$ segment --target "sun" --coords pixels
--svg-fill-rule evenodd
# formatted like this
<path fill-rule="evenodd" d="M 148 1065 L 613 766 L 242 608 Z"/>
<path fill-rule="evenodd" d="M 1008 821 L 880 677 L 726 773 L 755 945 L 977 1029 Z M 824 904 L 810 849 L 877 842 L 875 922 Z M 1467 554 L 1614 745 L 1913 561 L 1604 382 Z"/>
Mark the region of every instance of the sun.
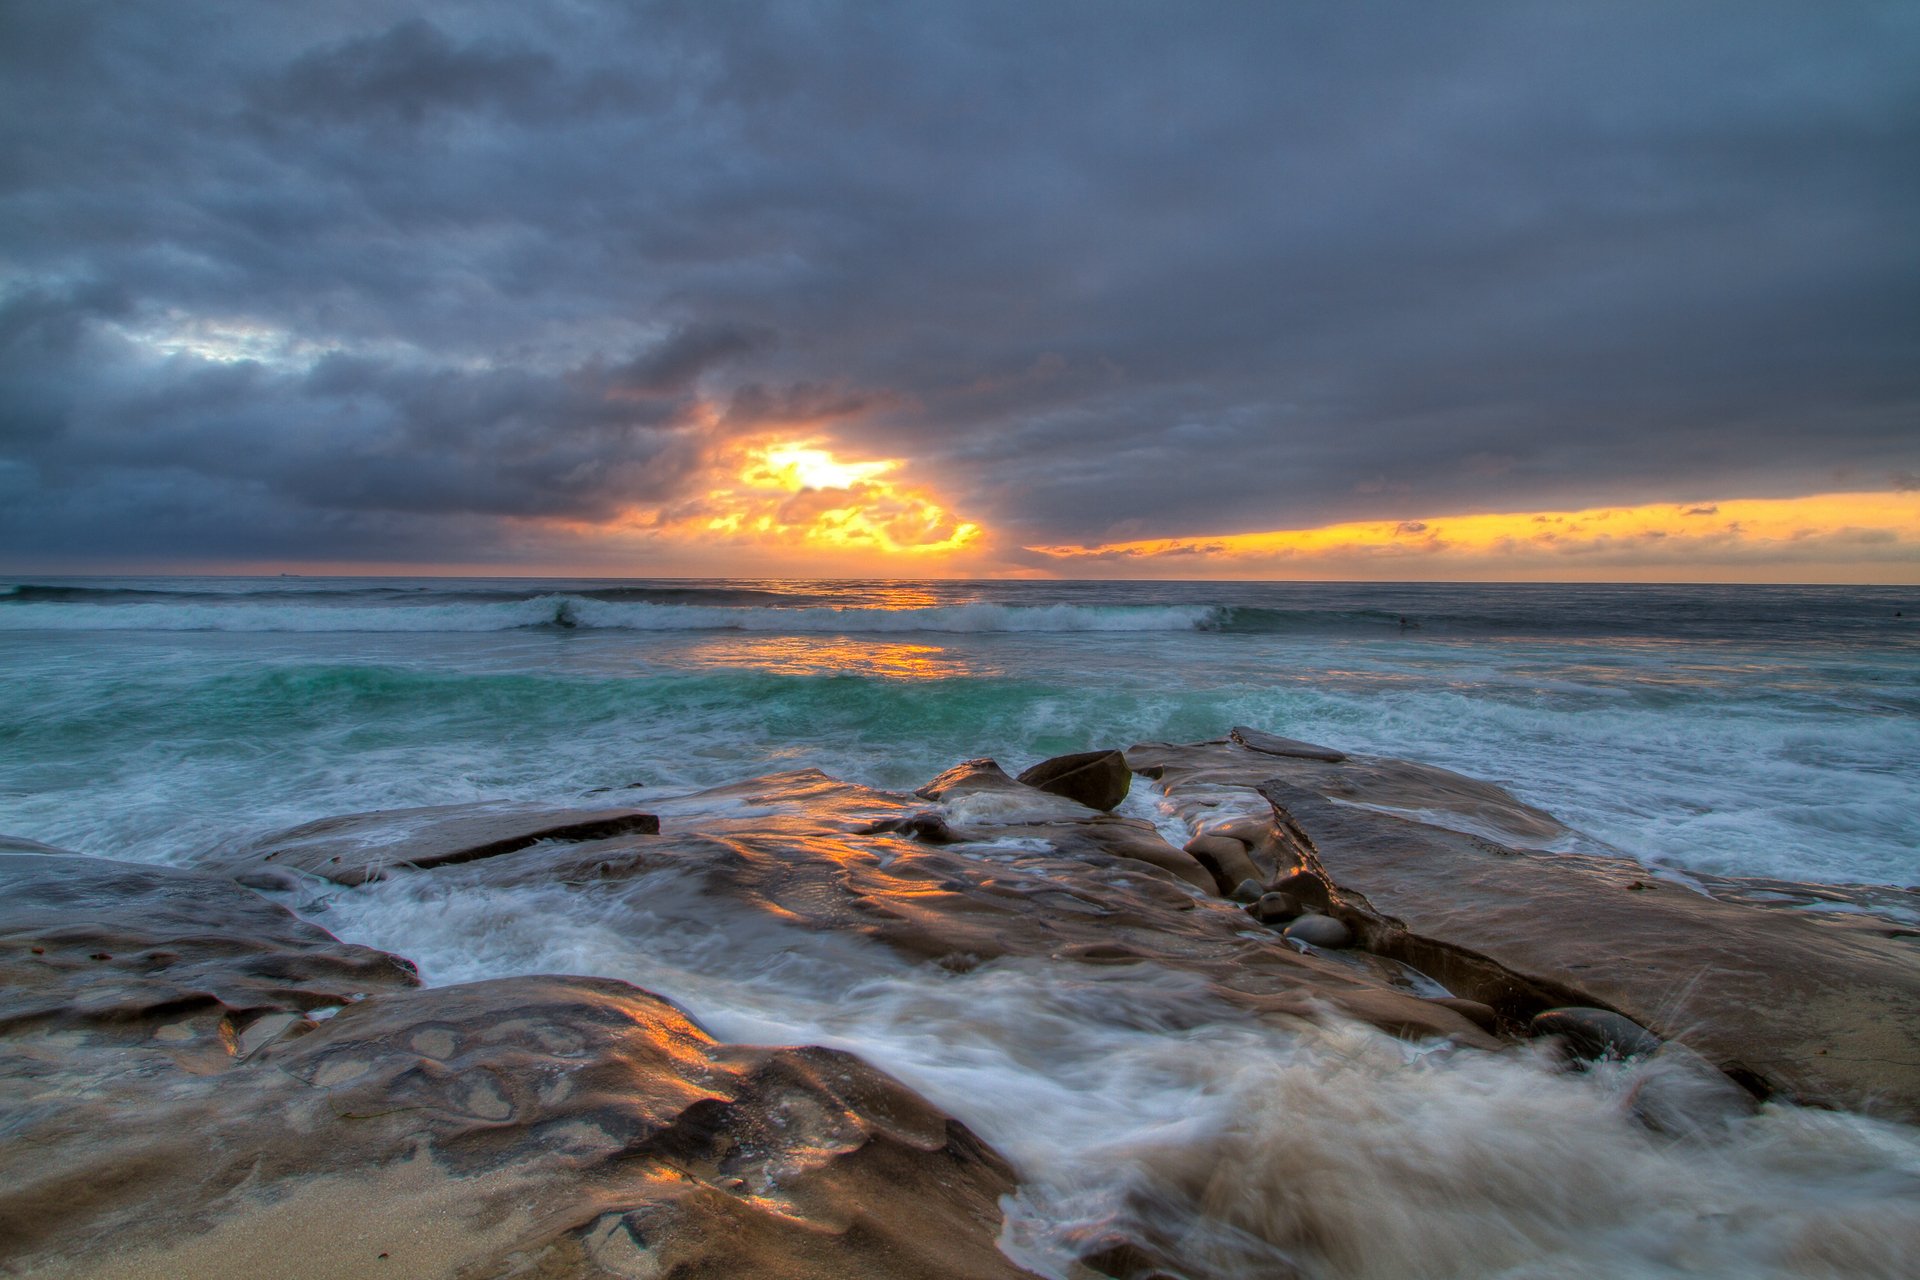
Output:
<path fill-rule="evenodd" d="M 896 470 L 902 464 L 897 460 L 842 462 L 830 452 L 809 442 L 790 442 L 762 447 L 751 454 L 739 478 L 748 485 L 794 491 L 805 490 L 848 489 Z"/>

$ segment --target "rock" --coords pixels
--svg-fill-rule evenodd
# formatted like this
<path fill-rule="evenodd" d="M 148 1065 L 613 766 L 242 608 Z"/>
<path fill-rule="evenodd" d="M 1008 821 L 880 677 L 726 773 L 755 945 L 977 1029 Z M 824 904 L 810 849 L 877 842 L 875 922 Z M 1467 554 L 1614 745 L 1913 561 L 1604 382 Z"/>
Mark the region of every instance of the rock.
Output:
<path fill-rule="evenodd" d="M 1577 1056 L 1590 1059 L 1635 1057 L 1653 1054 L 1662 1046 L 1662 1040 L 1634 1021 L 1610 1010 L 1582 1007 L 1563 1007 L 1543 1011 L 1531 1020 L 1529 1032 L 1536 1037 L 1559 1036 Z"/>
<path fill-rule="evenodd" d="M 1340 920 L 1321 914 L 1313 913 L 1300 916 L 1285 928 L 1282 935 L 1292 941 L 1300 942 L 1324 949 L 1336 949 L 1349 946 L 1353 939 L 1352 931 Z"/>
<path fill-rule="evenodd" d="M 1240 882 L 1250 879 L 1257 881 L 1263 879 L 1258 868 L 1249 855 L 1247 846 L 1238 840 L 1222 836 L 1200 835 L 1188 841 L 1183 849 L 1210 873 L 1221 895 L 1229 895 Z"/>
<path fill-rule="evenodd" d="M 1271 885 L 1271 891 L 1290 895 L 1310 909 L 1323 910 L 1330 904 L 1330 896 L 1327 884 L 1318 876 L 1308 871 L 1298 871 L 1279 878 Z"/>
<path fill-rule="evenodd" d="M 1223 819 L 1213 819 L 1206 822 L 1200 827 L 1196 834 L 1200 836 L 1233 839 L 1250 848 L 1258 847 L 1268 841 L 1272 833 L 1272 820 L 1270 814 L 1260 815 L 1247 814 Z"/>
<path fill-rule="evenodd" d="M 1013 1171 L 965 1128 L 851 1054 L 820 1048 L 744 1048 L 717 1043 L 665 1001 L 618 981 L 531 976 L 421 991 L 403 960 L 340 942 L 219 875 L 64 854 L 0 854 L 0 1080 L 0 1252 L 10 1272 L 43 1276 L 230 1275 L 263 1258 L 272 1275 L 751 1275 L 1013 1279 L 1024 1274 L 994 1247 Z"/>
<path fill-rule="evenodd" d="M 1634 1068 L 1626 1103 L 1635 1117 L 1652 1129 L 1678 1138 L 1716 1137 L 1757 1112 L 1757 1102 L 1750 1093 L 1691 1049 L 1675 1041 L 1663 1044 Z"/>
<path fill-rule="evenodd" d="M 1230 732 L 1230 738 L 1243 747 L 1272 756 L 1338 763 L 1348 759 L 1347 754 L 1338 750 L 1298 740 L 1278 736 L 1244 726 L 1236 726 Z"/>
<path fill-rule="evenodd" d="M 1116 749 L 1078 753 L 1050 758 L 1023 771 L 1016 780 L 1052 794 L 1068 797 L 1099 811 L 1111 811 L 1125 799 L 1130 787 L 1131 773 L 1124 754 Z"/>
<path fill-rule="evenodd" d="M 944 804 L 948 841 L 1041 839 L 1057 851 L 1072 856 L 1120 857 L 1150 865 L 1206 892 L 1215 892 L 1214 879 L 1196 859 L 1169 844 L 1149 822 L 1102 813 L 1071 795 L 1046 790 L 1008 776 L 991 758 L 974 758 L 952 767 L 913 794 Z M 868 824 L 867 830 L 895 829 L 896 817 Z M 1119 752 L 1096 753 L 1085 756 L 1096 765 L 1109 754 L 1125 766 Z"/>
<path fill-rule="evenodd" d="M 394 867 L 430 868 L 501 856 L 543 841 L 576 842 L 629 834 L 658 833 L 658 817 L 631 809 L 557 810 L 498 802 L 377 811 L 324 819 L 270 835 L 233 849 L 217 851 L 201 860 L 203 866 L 235 876 L 255 876 L 268 867 L 305 873 L 349 886 L 381 879 Z"/>
<path fill-rule="evenodd" d="M 945 801 L 966 795 L 992 791 L 1006 792 L 1020 790 L 1021 784 L 1007 773 L 991 758 L 974 758 L 962 762 L 945 771 L 913 793 L 922 799 Z"/>
<path fill-rule="evenodd" d="M 1099 853 L 1152 865 L 1209 895 L 1216 891 L 1215 879 L 1198 860 L 1168 843 L 1148 822 L 1109 816 L 1084 821 L 1038 825 L 1015 829 L 1044 839 L 1055 851 L 1075 856 Z"/>
<path fill-rule="evenodd" d="M 1478 835 L 1330 800 L 1317 791 L 1268 780 L 1258 787 L 1301 840 L 1307 865 L 1336 884 L 1343 912 L 1379 920 L 1368 949 L 1410 964 L 1461 996 L 1485 1002 L 1509 1020 L 1524 1021 L 1544 1009 L 1568 1006 L 1611 1008 L 1642 1026 L 1687 1027 L 1687 1044 L 1721 1070 L 1794 1101 L 1861 1110 L 1894 1119 L 1920 1120 L 1920 946 L 1865 908 L 1853 913 L 1800 911 L 1778 887 L 1698 873 L 1693 878 L 1705 891 L 1628 892 L 1647 870 L 1623 858 L 1521 849 Z M 1160 754 L 1170 798 L 1186 784 L 1175 751 Z M 1210 762 L 1199 773 L 1217 804 L 1222 774 Z M 1519 823 L 1509 810 L 1501 824 Z"/>
<path fill-rule="evenodd" d="M 1498 1018 L 1497 1011 L 1483 1002 L 1457 997 L 1434 997 L 1432 1003 L 1451 1009 L 1465 1016 L 1477 1026 L 1490 1033 L 1498 1033 Z"/>
<path fill-rule="evenodd" d="M 1304 909 L 1298 898 L 1289 893 L 1272 892 L 1261 895 L 1249 908 L 1249 912 L 1256 920 L 1269 924 L 1291 920 L 1302 915 Z"/>
<path fill-rule="evenodd" d="M 55 852 L 0 852 L 0 948 L 10 958 L 0 985 L 0 1034 L 69 1032 L 113 1044 L 144 1045 L 162 1026 L 182 1029 L 161 1042 L 180 1046 L 190 1062 L 225 1064 L 242 1029 L 265 1015 L 341 1007 L 376 992 L 412 987 L 418 979 L 407 962 L 373 949 L 343 944 L 274 903 L 215 874 Z M 183 1060 L 171 1050 L 162 1057 L 171 1064 Z"/>
<path fill-rule="evenodd" d="M 698 884 L 700 895 L 734 913 L 760 912 L 782 926 L 842 932 L 885 945 L 903 957 L 960 971 L 1008 958 L 1087 957 L 1108 964 L 1116 946 L 1143 963 L 1204 979 L 1217 998 L 1259 1014 L 1312 1020 L 1332 1011 L 1399 1033 L 1491 1049 L 1498 1044 L 1468 1021 L 1362 970 L 1304 953 L 1213 894 L 1210 873 L 1141 820 L 1102 815 L 1007 780 L 1016 789 L 1083 815 L 1079 820 L 974 828 L 949 817 L 955 843 L 941 846 L 866 831 L 878 820 L 910 817 L 922 802 L 801 771 L 736 784 L 680 801 L 690 811 L 725 812 L 657 836 L 623 837 L 557 848 L 538 848 L 436 872 L 439 882 L 489 888 L 594 881 L 595 897 L 613 911 L 628 893 L 638 908 L 658 892 L 655 872 L 670 870 Z"/>
<path fill-rule="evenodd" d="M 863 833 L 898 833 L 926 843 L 945 844 L 954 842 L 956 838 L 944 815 L 934 811 L 923 811 L 901 818 L 881 819 L 863 829 Z"/>
<path fill-rule="evenodd" d="M 1351 758 L 1338 762 L 1267 755 L 1230 742 L 1183 744 L 1141 743 L 1127 748 L 1128 759 L 1138 772 L 1154 774 L 1177 809 L 1186 795 L 1204 799 L 1208 808 L 1181 815 L 1201 823 L 1223 799 L 1222 791 L 1235 788 L 1252 800 L 1258 787 L 1270 781 L 1348 802 L 1401 812 L 1419 812 L 1451 826 L 1511 842 L 1551 842 L 1568 836 L 1568 829 L 1549 813 L 1524 803 L 1496 784 L 1418 762 L 1378 758 Z"/>
<path fill-rule="evenodd" d="M 1243 880 L 1237 885 L 1229 896 L 1233 901 L 1248 904 L 1252 904 L 1265 894 L 1264 888 L 1257 879 L 1249 878 Z"/>

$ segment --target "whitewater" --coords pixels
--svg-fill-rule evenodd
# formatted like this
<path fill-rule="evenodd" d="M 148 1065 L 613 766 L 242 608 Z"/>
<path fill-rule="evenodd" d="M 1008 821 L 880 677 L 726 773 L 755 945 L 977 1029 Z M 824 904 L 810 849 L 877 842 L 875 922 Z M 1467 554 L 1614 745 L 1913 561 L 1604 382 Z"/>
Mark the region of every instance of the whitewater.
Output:
<path fill-rule="evenodd" d="M 0 579 L 0 832 L 116 859 L 186 865 L 202 852 L 331 814 L 496 799 L 564 805 L 634 803 L 686 827 L 752 810 L 701 792 L 770 773 L 812 768 L 863 786 L 907 792 L 962 758 L 989 754 L 1012 766 L 1083 748 L 1216 738 L 1237 723 L 1362 753 L 1418 760 L 1496 782 L 1568 825 L 1560 850 L 1622 858 L 1683 886 L 1693 873 L 1900 887 L 1920 883 L 1920 596 L 1905 588 L 157 578 Z M 811 931 L 702 894 L 697 878 L 658 871 L 637 894 L 418 875 L 289 901 L 338 937 L 407 955 L 433 985 L 544 972 L 616 977 L 673 999 L 716 1036 L 741 1043 L 834 1045 L 865 1057 L 967 1123 L 1020 1170 L 1000 1248 L 1036 1274 L 1069 1278 L 1088 1229 L 1119 1220 L 1177 1244 L 1195 1276 L 1254 1277 L 1287 1264 L 1316 1277 L 1474 1276 L 1900 1275 L 1920 1240 L 1920 1132 L 1889 1120 L 1775 1104 L 1715 1144 L 1659 1140 L 1629 1120 L 1617 1073 L 1560 1074 L 1528 1053 L 1461 1054 L 1333 1019 L 1309 1031 L 1251 1018 L 1174 971 L 1019 960 L 948 975 L 862 939 Z M 1192 833 L 1143 779 L 1122 811 L 1152 820 L 1177 844 Z"/>

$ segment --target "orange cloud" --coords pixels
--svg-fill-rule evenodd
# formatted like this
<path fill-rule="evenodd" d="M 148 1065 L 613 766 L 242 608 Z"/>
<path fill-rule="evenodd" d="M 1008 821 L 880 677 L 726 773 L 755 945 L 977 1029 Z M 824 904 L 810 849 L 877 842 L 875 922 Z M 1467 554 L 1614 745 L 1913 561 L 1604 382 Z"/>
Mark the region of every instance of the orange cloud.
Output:
<path fill-rule="evenodd" d="M 606 554 L 627 546 L 651 556 L 706 566 L 788 569 L 800 564 L 816 572 L 924 572 L 960 553 L 979 550 L 985 532 L 979 524 L 955 516 L 929 488 L 901 478 L 901 459 L 842 459 L 821 439 L 759 438 L 737 444 L 714 460 L 705 491 L 661 507 L 634 507 L 607 524 L 570 523 L 564 528 Z"/>
<path fill-rule="evenodd" d="M 1089 546 L 1029 546 L 1061 572 L 1111 572 L 1119 576 L 1573 580 L 1920 581 L 1920 492 L 1890 491 L 1772 499 L 1740 499 L 1565 511 L 1430 516 L 1216 536 L 1132 541 Z"/>

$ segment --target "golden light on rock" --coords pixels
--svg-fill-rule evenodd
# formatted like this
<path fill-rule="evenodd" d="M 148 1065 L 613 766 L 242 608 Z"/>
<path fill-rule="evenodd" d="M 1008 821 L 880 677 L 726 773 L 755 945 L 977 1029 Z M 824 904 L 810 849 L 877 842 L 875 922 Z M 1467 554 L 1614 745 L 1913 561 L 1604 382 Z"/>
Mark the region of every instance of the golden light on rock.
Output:
<path fill-rule="evenodd" d="M 1899 581 L 1920 580 L 1920 491 L 1886 491 L 1772 499 L 1739 499 L 1570 510 L 1464 514 L 1347 523 L 1216 536 L 1028 547 L 1061 571 L 1149 577 L 1220 577 L 1581 580 L 1640 579 Z"/>

